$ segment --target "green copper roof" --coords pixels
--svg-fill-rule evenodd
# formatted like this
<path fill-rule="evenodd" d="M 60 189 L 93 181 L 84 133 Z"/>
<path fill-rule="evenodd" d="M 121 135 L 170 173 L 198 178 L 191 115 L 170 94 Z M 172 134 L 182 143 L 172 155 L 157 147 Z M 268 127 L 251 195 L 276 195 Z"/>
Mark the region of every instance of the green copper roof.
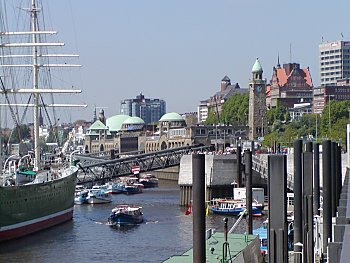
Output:
<path fill-rule="evenodd" d="M 263 71 L 262 67 L 258 59 L 259 58 L 257 58 L 252 68 L 252 73 L 262 73 Z"/>
<path fill-rule="evenodd" d="M 206 242 L 206 246 L 205 250 L 207 263 L 230 262 L 244 262 L 245 256 L 250 258 L 249 262 L 262 262 L 260 261 L 255 261 L 261 259 L 261 254 L 260 256 L 261 251 L 259 246 L 260 242 L 256 235 L 232 234 L 227 235 L 229 245 L 228 248 L 228 256 L 231 260 L 223 261 L 223 252 L 224 234 L 217 232 L 212 235 Z M 164 263 L 193 263 L 193 248 L 180 255 L 174 256 L 164 261 Z M 248 247 L 250 244 L 250 248 Z"/>
<path fill-rule="evenodd" d="M 184 121 L 183 117 L 177 113 L 173 112 L 169 113 L 167 113 L 161 117 L 162 118 L 158 121 Z"/>
<path fill-rule="evenodd" d="M 131 117 L 127 118 L 126 120 L 124 120 L 123 124 L 145 124 L 145 123 L 141 118 L 137 117 Z"/>
<path fill-rule="evenodd" d="M 88 130 L 106 130 L 107 128 L 100 120 L 96 120 L 90 127 Z"/>
<path fill-rule="evenodd" d="M 106 125 L 109 129 L 109 131 L 115 132 L 120 130 L 124 121 L 129 118 L 131 117 L 127 115 L 116 115 L 111 117 L 106 120 Z"/>

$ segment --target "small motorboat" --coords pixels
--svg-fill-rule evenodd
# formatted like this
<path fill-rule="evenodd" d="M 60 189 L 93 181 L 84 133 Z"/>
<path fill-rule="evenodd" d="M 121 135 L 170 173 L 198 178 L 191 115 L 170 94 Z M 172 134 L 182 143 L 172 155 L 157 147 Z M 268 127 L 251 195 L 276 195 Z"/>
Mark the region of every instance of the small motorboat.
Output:
<path fill-rule="evenodd" d="M 139 224 L 143 222 L 143 214 L 140 209 L 143 208 L 139 206 L 119 205 L 113 209 L 111 214 L 108 219 L 108 224 L 112 226 L 128 225 L 132 225 Z"/>

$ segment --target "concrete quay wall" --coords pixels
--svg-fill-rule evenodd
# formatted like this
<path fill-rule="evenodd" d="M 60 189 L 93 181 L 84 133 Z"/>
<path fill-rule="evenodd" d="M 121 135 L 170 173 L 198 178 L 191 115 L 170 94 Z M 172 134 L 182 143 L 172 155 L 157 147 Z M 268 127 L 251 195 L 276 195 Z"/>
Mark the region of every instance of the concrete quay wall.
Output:
<path fill-rule="evenodd" d="M 205 167 L 206 189 L 206 200 L 211 200 L 212 198 L 233 196 L 233 181 L 238 182 L 237 169 L 237 162 L 236 155 L 205 155 Z M 192 197 L 192 155 L 184 155 L 181 159 L 180 163 L 179 178 L 178 183 L 180 187 L 180 205 L 186 206 L 191 203 Z"/>
<path fill-rule="evenodd" d="M 153 171 L 152 174 L 158 178 L 159 179 L 165 180 L 178 181 L 179 177 L 179 166 L 173 166 L 175 167 L 171 167 L 158 170 Z"/>

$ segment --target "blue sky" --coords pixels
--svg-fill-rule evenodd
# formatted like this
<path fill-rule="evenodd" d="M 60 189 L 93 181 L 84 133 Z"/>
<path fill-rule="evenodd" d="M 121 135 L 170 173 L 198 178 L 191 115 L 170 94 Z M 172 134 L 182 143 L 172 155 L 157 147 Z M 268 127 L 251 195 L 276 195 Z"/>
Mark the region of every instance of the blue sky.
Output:
<path fill-rule="evenodd" d="M 268 1 L 210 0 L 193 1 L 189 0 L 130 0 L 126 1 L 112 0 L 97 1 L 87 0 L 61 0 L 59 1 L 43 1 L 50 6 L 45 6 L 50 16 L 45 16 L 59 33 L 59 39 L 67 44 L 66 50 L 80 53 L 80 63 L 84 66 L 77 75 L 78 85 L 84 92 L 75 102 L 85 102 L 90 105 L 87 109 L 71 111 L 70 116 L 73 120 L 79 118 L 91 119 L 94 105 L 108 107 L 105 111 L 107 116 L 118 114 L 121 99 L 134 97 L 141 92 L 147 97 L 164 99 L 167 103 L 167 110 L 181 113 L 195 111 L 200 100 L 208 98 L 220 89 L 220 80 L 227 74 L 233 82 L 238 82 L 241 87 L 247 87 L 253 63 L 258 56 L 264 69 L 264 76 L 269 82 L 272 74 L 272 67 L 276 65 L 278 53 L 281 63 L 294 62 L 300 63 L 302 68 L 309 66 L 314 84 L 318 85 L 318 47 L 323 36 L 324 41 L 339 40 L 342 32 L 345 40 L 350 40 L 349 20 L 350 0 L 334 1 L 282 1 L 272 0 Z"/>

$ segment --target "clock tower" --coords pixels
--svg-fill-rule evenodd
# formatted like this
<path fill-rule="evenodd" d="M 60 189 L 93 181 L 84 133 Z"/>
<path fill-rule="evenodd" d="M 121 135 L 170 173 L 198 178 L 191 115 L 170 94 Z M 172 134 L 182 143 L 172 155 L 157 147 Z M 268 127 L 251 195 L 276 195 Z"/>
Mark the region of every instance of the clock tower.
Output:
<path fill-rule="evenodd" d="M 258 58 L 257 58 L 253 66 L 252 71 L 252 78 L 249 82 L 249 114 L 248 118 L 249 134 L 249 140 L 253 141 L 264 136 L 267 132 L 267 127 L 266 104 L 266 79 L 263 79 L 262 76 L 263 70 Z"/>

